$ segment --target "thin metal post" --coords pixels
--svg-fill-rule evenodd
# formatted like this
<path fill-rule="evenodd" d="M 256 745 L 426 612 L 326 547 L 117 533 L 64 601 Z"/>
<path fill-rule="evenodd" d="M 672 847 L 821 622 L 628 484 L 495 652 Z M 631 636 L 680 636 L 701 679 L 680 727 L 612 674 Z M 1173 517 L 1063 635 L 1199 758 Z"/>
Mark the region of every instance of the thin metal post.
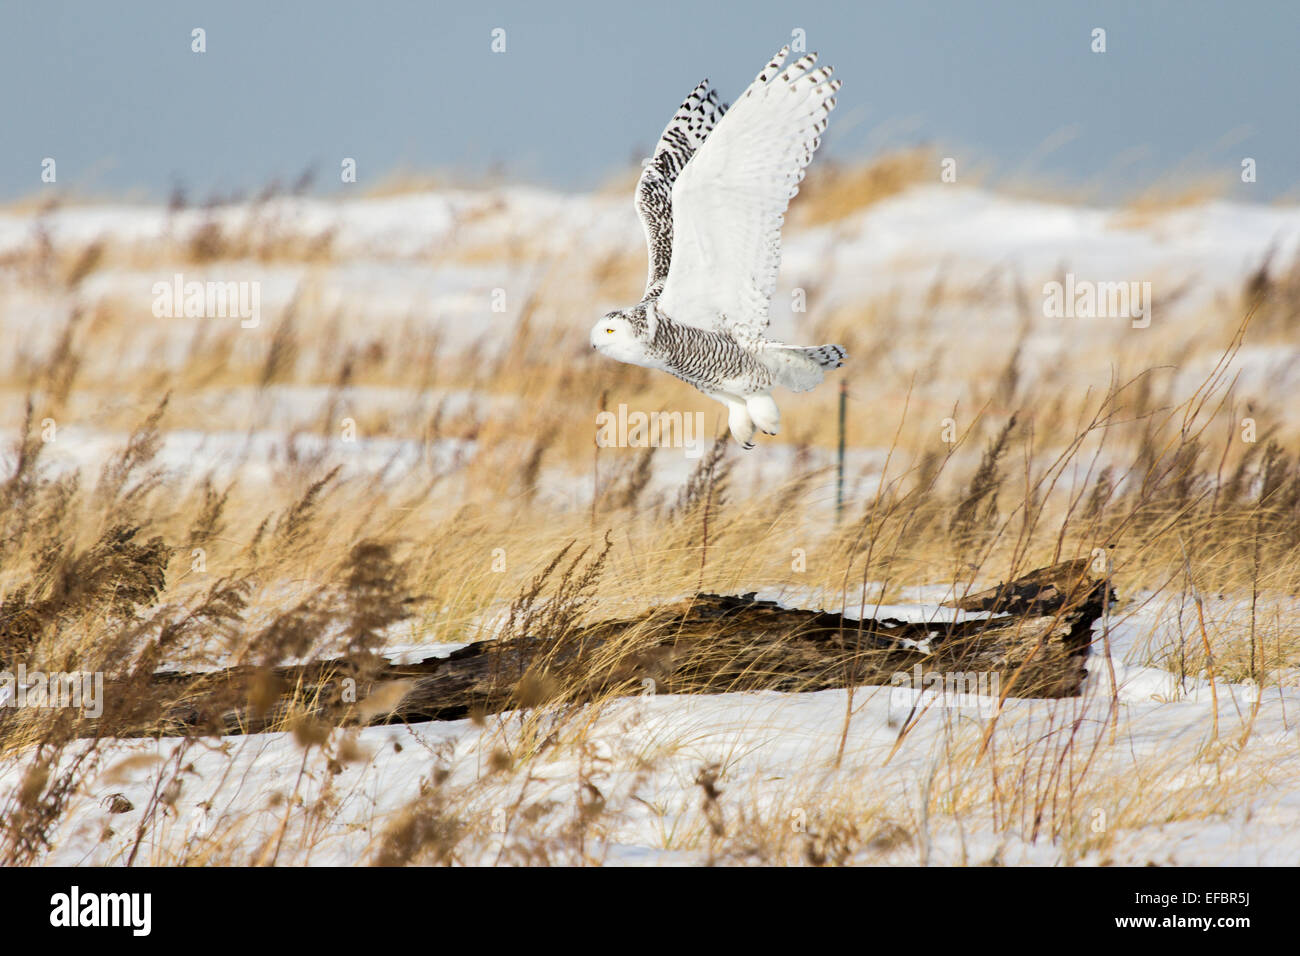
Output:
<path fill-rule="evenodd" d="M 841 520 L 843 509 L 843 488 L 844 480 L 847 386 L 847 382 L 841 379 L 839 396 L 838 435 L 837 488 L 836 497 L 836 519 L 837 523 Z"/>

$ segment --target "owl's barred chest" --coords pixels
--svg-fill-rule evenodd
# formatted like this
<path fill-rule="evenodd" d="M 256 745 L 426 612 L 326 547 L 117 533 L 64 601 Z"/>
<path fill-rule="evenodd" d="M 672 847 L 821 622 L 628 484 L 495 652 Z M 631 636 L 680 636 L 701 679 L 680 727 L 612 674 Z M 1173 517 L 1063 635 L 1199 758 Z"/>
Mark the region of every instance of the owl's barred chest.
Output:
<path fill-rule="evenodd" d="M 654 338 L 648 348 L 671 374 L 699 388 L 735 391 L 768 390 L 773 382 L 771 371 L 727 334 L 677 323 L 660 314 Z"/>

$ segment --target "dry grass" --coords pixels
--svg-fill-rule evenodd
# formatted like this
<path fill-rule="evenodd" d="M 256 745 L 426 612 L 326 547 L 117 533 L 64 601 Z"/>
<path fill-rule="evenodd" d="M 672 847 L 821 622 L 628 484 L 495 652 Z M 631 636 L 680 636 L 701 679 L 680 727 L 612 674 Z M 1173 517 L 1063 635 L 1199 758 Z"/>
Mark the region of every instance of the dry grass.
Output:
<path fill-rule="evenodd" d="M 557 251 L 507 333 L 455 345 L 418 319 L 379 331 L 314 297 L 309 284 L 256 331 L 154 323 L 119 302 L 76 303 L 59 332 L 0 370 L 14 449 L 0 483 L 0 666 L 101 672 L 129 687 L 164 667 L 246 663 L 265 672 L 288 660 L 342 659 L 362 667 L 393 640 L 422 643 L 547 634 L 561 659 L 567 636 L 598 611 L 637 610 L 701 589 L 726 593 L 785 587 L 810 604 L 867 611 L 924 582 L 970 591 L 1052 561 L 1109 554 L 1120 593 L 1188 617 L 1177 645 L 1150 647 L 1147 662 L 1176 674 L 1273 686 L 1300 666 L 1300 646 L 1285 602 L 1300 593 L 1300 442 L 1285 409 L 1234 384 L 1233 359 L 1242 344 L 1285 339 L 1300 308 L 1296 270 L 1256 275 L 1236 301 L 1177 325 L 1179 356 L 1218 356 L 1195 385 L 1141 357 L 1120 356 L 1106 387 L 1089 389 L 1039 374 L 1020 351 L 1023 329 L 986 352 L 942 342 L 888 298 L 843 305 L 819 318 L 810 339 L 844 341 L 851 353 L 849 446 L 879 450 L 883 468 L 858 465 L 843 522 L 834 522 L 826 454 L 836 443 L 833 387 L 801 397 L 787 419 L 785 464 L 756 476 L 726 440 L 683 469 L 679 450 L 595 449 L 593 415 L 604 406 L 705 411 L 712 435 L 724 433 L 716 408 L 666 377 L 592 358 L 573 303 L 637 288 L 641 262 L 576 263 Z M 411 804 L 372 822 L 352 859 L 382 863 L 601 863 L 629 813 L 653 815 L 666 846 L 719 862 L 837 863 L 926 859 L 964 826 L 1058 848 L 1066 861 L 1112 855 L 1123 835 L 1160 822 L 1209 819 L 1274 779 L 1226 729 L 1215 746 L 1173 751 L 1142 769 L 1144 786 L 1213 767 L 1214 785 L 1143 799 L 1120 756 L 1130 727 L 1107 696 L 1016 713 L 979 728 L 956 723 L 942 735 L 931 778 L 901 801 L 857 799 L 879 771 L 853 750 L 851 694 L 834 778 L 815 773 L 774 798 L 730 782 L 730 762 L 699 764 L 691 741 L 653 735 L 631 755 L 609 756 L 596 729 L 627 702 L 615 695 L 580 704 L 577 688 L 607 675 L 663 635 L 634 631 L 583 674 L 557 682 L 542 667 L 513 717 L 476 715 L 482 736 L 470 768 L 463 752 L 436 752 Z M 365 785 L 352 769 L 369 761 L 353 729 L 320 726 L 289 707 L 282 724 L 303 750 L 295 781 L 268 804 L 234 797 L 214 812 L 222 826 L 177 841 L 177 795 L 198 787 L 193 760 L 222 743 L 204 735 L 172 740 L 124 862 L 300 864 Z M 39 864 L 52 849 L 77 795 L 109 793 L 121 774 L 113 733 L 146 718 L 126 694 L 111 701 L 91 740 L 74 712 L 0 709 L 0 751 L 22 780 L 0 796 L 0 863 Z M 912 152 L 862 170 L 822 171 L 795 219 L 805 226 L 835 221 L 914 182 L 933 157 Z M 174 250 L 58 250 L 37 244 L 5 265 L 29 287 L 69 303 L 90 274 L 125 263 L 170 270 Z M 182 245 L 188 262 L 331 261 L 329 252 L 201 228 Z M 78 475 L 46 462 L 75 427 L 119 436 L 114 454 Z M 163 452 L 184 430 L 280 434 L 273 458 L 234 442 L 178 460 Z M 988 309 L 984 289 L 936 282 L 923 308 Z M 319 401 L 285 427 L 277 406 L 287 387 L 318 389 Z M 405 390 L 394 406 L 357 404 L 363 384 Z M 672 796 L 645 797 L 649 781 L 693 768 Z M 1244 598 L 1250 613 L 1205 612 L 1205 595 Z M 243 773 L 245 743 L 227 750 L 223 779 Z M 460 390 L 486 397 L 482 407 L 427 398 Z M 339 442 L 344 417 L 377 452 Z M 998 862 L 998 853 L 961 847 L 965 862 Z M 141 371 L 121 360 L 144 350 L 158 356 Z M 1246 414 L 1260 423 L 1256 442 L 1240 440 Z M 248 403 L 216 402 L 218 388 L 238 389 Z M 1110 822 L 1099 832 L 1086 824 L 1099 807 Z M 1170 343 L 1153 328 L 1145 356 Z M 910 355 L 902 373 L 878 356 Z M 267 676 L 266 705 L 282 692 Z M 941 437 L 951 415 L 957 440 Z"/>
<path fill-rule="evenodd" d="M 1221 177 L 1207 176 L 1191 182 L 1184 178 L 1177 179 L 1177 186 L 1163 185 L 1153 186 L 1135 195 L 1126 206 L 1118 221 L 1131 228 L 1140 228 L 1158 220 L 1163 215 L 1203 204 L 1222 197 L 1226 189 Z"/>
<path fill-rule="evenodd" d="M 939 159 L 932 149 L 919 148 L 888 153 L 870 164 L 839 165 L 827 164 L 819 167 L 818 174 L 801 187 L 801 201 L 793 207 L 791 221 L 796 226 L 820 226 L 838 221 L 854 214 L 881 200 L 889 198 L 916 184 L 937 182 L 939 178 Z"/>

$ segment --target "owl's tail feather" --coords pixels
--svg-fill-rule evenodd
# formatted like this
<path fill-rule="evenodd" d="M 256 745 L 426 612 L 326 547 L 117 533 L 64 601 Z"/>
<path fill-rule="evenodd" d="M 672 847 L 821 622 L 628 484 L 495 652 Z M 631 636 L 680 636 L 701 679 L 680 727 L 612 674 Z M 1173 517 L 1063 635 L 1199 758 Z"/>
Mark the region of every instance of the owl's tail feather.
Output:
<path fill-rule="evenodd" d="M 823 381 L 825 370 L 839 368 L 848 356 L 843 346 L 831 344 L 806 347 L 784 345 L 769 343 L 760 352 L 761 357 L 774 376 L 776 384 L 794 391 L 808 391 Z"/>

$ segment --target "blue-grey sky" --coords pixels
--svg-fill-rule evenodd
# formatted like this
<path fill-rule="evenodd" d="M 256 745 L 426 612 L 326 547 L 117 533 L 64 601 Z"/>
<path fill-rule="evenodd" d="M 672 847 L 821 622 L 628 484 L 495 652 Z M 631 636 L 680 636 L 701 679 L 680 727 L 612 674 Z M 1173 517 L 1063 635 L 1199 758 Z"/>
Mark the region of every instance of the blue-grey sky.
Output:
<path fill-rule="evenodd" d="M 0 199 L 58 190 L 84 195 L 165 197 L 178 183 L 194 198 L 250 192 L 314 169 L 317 191 L 337 190 L 342 157 L 355 157 L 362 189 L 396 170 L 488 174 L 576 189 L 598 184 L 649 149 L 678 102 L 706 74 L 730 101 L 797 27 L 845 82 L 824 148 L 835 159 L 852 160 L 890 146 L 928 143 L 993 183 L 1062 184 L 1104 202 L 1157 183 L 1210 174 L 1235 198 L 1269 200 L 1300 195 L 1300 5 L 1291 0 L 1062 2 L 790 2 L 709 3 L 704 0 L 465 2 L 179 2 L 168 0 L 122 3 L 1 0 L 0 9 Z M 57 185 L 39 181 L 44 157 L 57 161 Z M 1255 158 L 1258 182 L 1241 183 L 1242 158 Z M 207 52 L 191 52 L 191 29 L 205 29 Z M 1106 53 L 1092 53 L 1092 30 L 1105 28 Z M 492 30 L 505 29 L 506 52 L 492 53 Z"/>

